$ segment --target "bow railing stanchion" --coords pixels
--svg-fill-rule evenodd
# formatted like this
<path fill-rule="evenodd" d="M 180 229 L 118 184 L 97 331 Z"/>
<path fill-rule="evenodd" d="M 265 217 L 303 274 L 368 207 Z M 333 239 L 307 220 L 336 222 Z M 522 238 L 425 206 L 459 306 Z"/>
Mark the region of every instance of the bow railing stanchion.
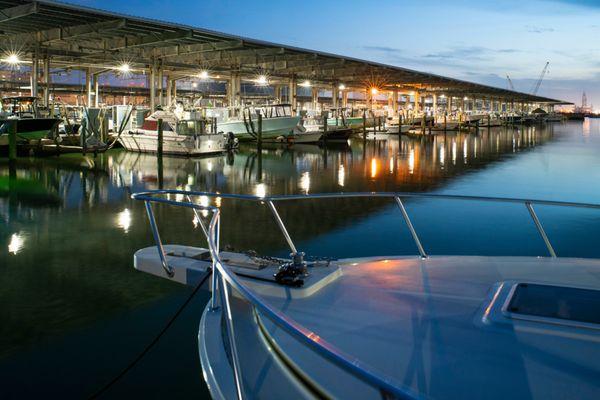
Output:
<path fill-rule="evenodd" d="M 414 240 L 420 254 L 423 259 L 428 257 L 424 249 L 411 221 L 402 201 L 399 196 L 394 196 L 394 198 L 399 207 L 406 224 Z"/>
<path fill-rule="evenodd" d="M 198 211 L 196 208 L 192 208 L 194 215 L 203 232 L 206 237 L 208 237 L 208 232 Z M 193 203 L 193 202 L 190 196 L 186 194 L 186 198 L 189 203 Z"/>
<path fill-rule="evenodd" d="M 219 287 L 219 279 L 220 273 L 217 264 L 221 260 L 211 254 L 213 274 L 212 279 L 211 310 L 216 310 L 218 307 L 217 303 Z M 213 218 L 216 219 L 215 223 L 216 227 L 213 238 L 216 247 L 215 252 L 218 256 L 219 252 L 220 220 L 220 212 L 213 213 Z M 209 239 L 209 249 L 212 247 Z M 207 239 L 209 238 L 210 233 L 207 233 Z"/>
<path fill-rule="evenodd" d="M 168 264 L 166 260 L 166 255 L 164 249 L 157 226 L 152 208 L 150 201 L 146 200 L 144 203 L 149 220 L 154 239 L 156 244 L 161 264 L 163 268 L 169 277 L 173 277 L 174 271 Z"/>
<path fill-rule="evenodd" d="M 298 253 L 296 248 L 283 222 L 272 200 L 268 200 L 267 203 L 273 214 L 275 219 L 291 250 L 293 254 L 297 254 Z"/>
<path fill-rule="evenodd" d="M 227 334 L 231 351 L 230 351 L 236 388 L 237 400 L 244 400 L 244 394 L 242 376 L 239 358 L 238 357 L 237 345 L 235 339 L 235 335 L 233 323 L 233 315 L 231 309 L 229 290 L 227 281 L 223 275 L 221 277 L 221 285 L 222 303 L 224 306 Z"/>
<path fill-rule="evenodd" d="M 537 229 L 545 244 L 549 253 L 552 258 L 557 258 L 555 251 L 552 246 L 541 223 L 534 210 L 531 202 L 526 201 L 525 204 L 529 212 L 529 213 L 535 224 Z"/>

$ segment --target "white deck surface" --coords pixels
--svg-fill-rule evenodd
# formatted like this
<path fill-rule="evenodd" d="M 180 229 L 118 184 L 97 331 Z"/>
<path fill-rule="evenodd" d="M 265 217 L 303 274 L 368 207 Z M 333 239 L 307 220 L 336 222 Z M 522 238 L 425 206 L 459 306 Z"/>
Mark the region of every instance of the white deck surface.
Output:
<path fill-rule="evenodd" d="M 309 297 L 290 300 L 279 297 L 266 298 L 292 318 L 342 350 L 390 377 L 399 385 L 406 385 L 426 398 L 451 399 L 530 399 L 600 399 L 600 330 L 512 319 L 502 314 L 500 309 L 511 285 L 516 282 L 548 283 L 600 289 L 600 264 L 599 260 L 481 257 L 433 257 L 426 260 L 412 257 L 386 260 L 352 260 L 342 265 L 342 276 Z M 265 325 L 279 347 L 293 362 L 334 396 L 342 398 L 362 398 L 371 393 L 344 373 L 331 366 L 263 319 Z"/>

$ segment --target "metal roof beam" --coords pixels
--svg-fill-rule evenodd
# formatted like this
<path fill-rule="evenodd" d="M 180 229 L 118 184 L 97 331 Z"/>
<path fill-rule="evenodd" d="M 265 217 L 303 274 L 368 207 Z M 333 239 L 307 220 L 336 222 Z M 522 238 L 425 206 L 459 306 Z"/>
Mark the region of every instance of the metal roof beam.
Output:
<path fill-rule="evenodd" d="M 196 54 L 213 52 L 217 51 L 232 50 L 243 48 L 244 45 L 242 40 L 233 40 L 229 41 L 221 41 L 189 45 L 178 45 L 173 49 L 164 49 L 156 55 L 161 59 L 177 57 L 183 57 Z"/>
<path fill-rule="evenodd" d="M 37 1 L 9 8 L 1 9 L 0 12 L 0 23 L 6 23 L 24 17 L 37 13 L 39 9 L 39 5 Z"/>
<path fill-rule="evenodd" d="M 100 34 L 109 31 L 117 30 L 125 28 L 127 23 L 125 19 L 116 19 L 118 20 L 113 20 L 89 24 L 58 28 L 46 31 L 42 31 L 41 35 L 43 39 L 42 44 L 49 44 L 58 41 L 66 41 L 74 39 L 79 39 L 84 36 L 91 34 Z"/>

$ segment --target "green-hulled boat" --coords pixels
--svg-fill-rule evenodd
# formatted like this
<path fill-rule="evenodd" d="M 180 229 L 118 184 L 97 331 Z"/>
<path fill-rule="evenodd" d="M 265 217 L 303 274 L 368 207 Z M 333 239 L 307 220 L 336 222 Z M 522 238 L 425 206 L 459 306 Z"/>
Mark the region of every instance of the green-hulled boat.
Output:
<path fill-rule="evenodd" d="M 0 145 L 8 145 L 8 134 L 11 124 L 16 123 L 17 135 L 17 141 L 23 141 L 38 140 L 47 137 L 49 133 L 60 123 L 60 119 L 54 118 L 46 118 L 40 117 L 37 106 L 37 98 L 30 96 L 20 96 L 16 97 L 7 97 L 2 99 L 2 112 L 0 116 Z"/>

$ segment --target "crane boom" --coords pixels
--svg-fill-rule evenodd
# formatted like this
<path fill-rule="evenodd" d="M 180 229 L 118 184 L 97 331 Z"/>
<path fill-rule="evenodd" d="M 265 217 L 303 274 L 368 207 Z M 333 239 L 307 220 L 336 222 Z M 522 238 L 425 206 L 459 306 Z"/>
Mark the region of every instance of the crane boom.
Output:
<path fill-rule="evenodd" d="M 549 64 L 547 61 L 538 79 L 534 85 L 532 90 L 531 93 L 532 95 L 536 95 L 537 94 L 543 79 L 547 72 Z"/>
<path fill-rule="evenodd" d="M 509 87 L 509 89 L 514 91 L 515 89 L 512 81 L 509 75 L 507 73 L 506 77 L 508 81 Z"/>

